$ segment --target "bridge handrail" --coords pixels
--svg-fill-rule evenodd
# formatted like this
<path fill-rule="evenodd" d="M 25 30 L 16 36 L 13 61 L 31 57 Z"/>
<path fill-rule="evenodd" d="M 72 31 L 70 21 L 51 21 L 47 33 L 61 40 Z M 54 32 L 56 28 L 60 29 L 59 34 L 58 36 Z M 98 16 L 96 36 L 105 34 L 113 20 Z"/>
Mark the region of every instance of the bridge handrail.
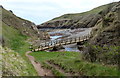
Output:
<path fill-rule="evenodd" d="M 34 50 L 37 49 L 41 49 L 45 47 L 54 46 L 56 46 L 58 43 L 59 45 L 63 43 L 67 44 L 69 42 L 75 41 L 75 43 L 78 39 L 79 41 L 82 40 L 86 40 L 90 38 L 91 37 L 91 33 L 86 34 L 88 35 L 84 35 L 80 37 L 71 38 L 61 39 L 63 40 L 58 39 L 50 41 L 51 42 L 46 42 L 41 44 L 36 48 L 34 48 Z"/>

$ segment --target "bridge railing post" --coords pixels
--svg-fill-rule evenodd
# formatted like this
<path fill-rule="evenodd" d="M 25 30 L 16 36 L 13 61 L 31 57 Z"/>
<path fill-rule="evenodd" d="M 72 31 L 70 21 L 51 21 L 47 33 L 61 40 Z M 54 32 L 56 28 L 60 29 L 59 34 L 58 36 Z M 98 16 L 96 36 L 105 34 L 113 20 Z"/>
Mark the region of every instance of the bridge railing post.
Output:
<path fill-rule="evenodd" d="M 41 46 L 41 51 L 43 47 L 41 44 L 40 48 Z"/>
<path fill-rule="evenodd" d="M 69 38 L 69 43 L 71 43 L 71 38 Z"/>
<path fill-rule="evenodd" d="M 60 40 L 58 40 L 58 45 L 61 45 Z"/>
<path fill-rule="evenodd" d="M 76 43 L 76 39 L 75 37 L 75 41 Z"/>
<path fill-rule="evenodd" d="M 51 47 L 53 45 L 53 41 L 51 41 L 50 43 Z"/>
<path fill-rule="evenodd" d="M 65 39 L 63 41 L 66 45 L 66 39 Z"/>
<path fill-rule="evenodd" d="M 49 46 L 49 41 L 47 44 L 48 48 Z"/>
<path fill-rule="evenodd" d="M 60 39 L 59 44 L 62 44 L 62 40 L 61 41 Z"/>
<path fill-rule="evenodd" d="M 83 42 L 84 40 L 84 34 L 83 36 Z"/>
<path fill-rule="evenodd" d="M 69 39 L 67 39 L 66 43 L 70 42 L 69 41 Z"/>
<path fill-rule="evenodd" d="M 38 51 L 41 47 L 42 46 L 38 46 Z"/>
<path fill-rule="evenodd" d="M 56 46 L 58 44 L 58 40 L 56 40 Z"/>
<path fill-rule="evenodd" d="M 54 46 L 56 46 L 56 39 L 54 42 Z"/>
<path fill-rule="evenodd" d="M 70 38 L 70 43 L 72 43 L 72 38 Z"/>
<path fill-rule="evenodd" d="M 79 41 L 79 37 L 77 37 L 77 41 Z"/>
<path fill-rule="evenodd" d="M 47 46 L 45 41 L 45 48 Z"/>
<path fill-rule="evenodd" d="M 81 38 L 82 37 L 79 37 L 79 42 Z"/>

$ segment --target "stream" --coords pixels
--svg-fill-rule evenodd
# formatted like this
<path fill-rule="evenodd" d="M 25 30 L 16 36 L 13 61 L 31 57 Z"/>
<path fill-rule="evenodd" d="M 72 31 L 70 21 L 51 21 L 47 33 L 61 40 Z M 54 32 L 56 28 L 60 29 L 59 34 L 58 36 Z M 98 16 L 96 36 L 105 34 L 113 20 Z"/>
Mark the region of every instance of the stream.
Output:
<path fill-rule="evenodd" d="M 72 44 L 68 45 L 63 45 L 63 46 L 65 49 L 65 51 L 71 51 L 76 52 L 80 52 L 80 50 L 78 50 L 77 45 L 78 44 Z M 50 36 L 51 40 L 54 40 L 59 38 L 63 36 Z"/>
<path fill-rule="evenodd" d="M 53 41 L 57 39 L 58 40 L 60 40 L 70 38 L 74 38 L 79 37 L 86 36 L 91 32 L 92 28 L 80 28 L 76 29 L 52 29 L 50 30 L 49 28 L 49 32 L 47 28 L 46 30 L 44 28 L 44 32 L 45 31 L 47 31 L 50 36 L 50 40 L 48 41 Z M 73 44 L 65 45 L 62 46 L 66 49 L 63 50 L 63 49 L 59 51 L 69 51 L 76 52 L 80 52 L 80 50 L 78 48 L 77 43 Z"/>
<path fill-rule="evenodd" d="M 58 30 L 60 31 L 57 30 L 52 32 L 48 32 L 50 36 L 51 40 L 60 39 L 62 37 L 66 37 L 67 35 L 67 38 L 71 37 L 73 35 L 72 31 L 75 31 L 73 30 L 68 29 L 64 30 Z M 64 49 L 65 47 L 64 51 L 69 51 L 76 52 L 80 52 L 80 50 L 79 50 L 76 42 L 75 44 L 63 45 Z M 57 32 L 57 35 L 53 35 L 54 34 L 56 34 Z M 59 33 L 59 34 L 58 35 L 58 33 Z M 72 33 L 72 34 L 71 35 L 71 33 Z M 74 35 L 74 36 L 75 36 L 76 35 Z M 52 34 L 52 35 L 51 35 L 51 34 Z"/>
<path fill-rule="evenodd" d="M 80 52 L 80 50 L 78 50 L 76 42 L 75 44 L 65 45 L 62 46 L 65 48 L 65 51 L 69 51 L 76 52 Z M 54 40 L 59 38 L 63 36 L 62 35 L 60 36 L 50 36 L 51 40 Z"/>

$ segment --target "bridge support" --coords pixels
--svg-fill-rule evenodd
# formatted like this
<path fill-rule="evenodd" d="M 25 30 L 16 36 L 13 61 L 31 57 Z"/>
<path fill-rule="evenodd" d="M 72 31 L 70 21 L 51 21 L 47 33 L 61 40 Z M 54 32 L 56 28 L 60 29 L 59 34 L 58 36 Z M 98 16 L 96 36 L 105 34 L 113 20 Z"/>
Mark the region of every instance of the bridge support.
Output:
<path fill-rule="evenodd" d="M 83 45 L 84 44 L 84 40 L 83 42 L 77 42 L 77 45 Z"/>
<path fill-rule="evenodd" d="M 57 51 L 61 49 L 65 49 L 64 48 L 63 46 L 57 46 L 53 47 L 52 51 Z"/>

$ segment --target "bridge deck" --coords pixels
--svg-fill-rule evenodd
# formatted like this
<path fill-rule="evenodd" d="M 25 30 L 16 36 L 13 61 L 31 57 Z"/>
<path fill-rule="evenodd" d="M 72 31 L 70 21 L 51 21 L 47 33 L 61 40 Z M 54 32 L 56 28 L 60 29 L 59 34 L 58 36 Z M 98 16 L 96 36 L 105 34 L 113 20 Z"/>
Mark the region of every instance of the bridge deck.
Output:
<path fill-rule="evenodd" d="M 89 33 L 87 36 L 78 37 L 74 38 L 70 38 L 61 40 L 55 40 L 48 42 L 46 42 L 42 44 L 41 43 L 39 47 L 38 45 L 38 47 L 33 49 L 32 51 L 35 52 L 36 51 L 40 51 L 44 50 L 58 46 L 62 45 L 66 45 L 75 43 L 85 41 L 89 39 L 90 37 Z"/>

